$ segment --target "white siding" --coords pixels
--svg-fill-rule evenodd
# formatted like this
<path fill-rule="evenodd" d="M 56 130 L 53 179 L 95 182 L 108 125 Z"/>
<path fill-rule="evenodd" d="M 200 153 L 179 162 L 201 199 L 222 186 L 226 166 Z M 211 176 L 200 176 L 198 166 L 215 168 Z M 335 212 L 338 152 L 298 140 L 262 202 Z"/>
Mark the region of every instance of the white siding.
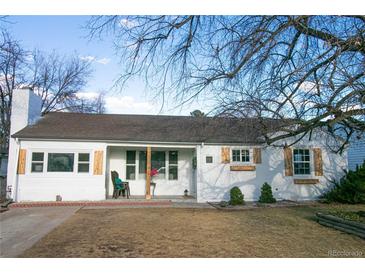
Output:
<path fill-rule="evenodd" d="M 51 142 L 22 141 L 20 147 L 27 150 L 26 159 L 26 171 L 24 175 L 18 175 L 18 201 L 55 201 L 57 195 L 61 195 L 64 201 L 87 200 L 105 200 L 105 152 L 104 155 L 104 166 L 102 175 L 93 175 L 93 154 L 95 150 L 101 150 L 105 151 L 106 145 L 103 143 L 81 142 Z M 77 169 L 74 169 L 74 172 L 47 172 L 45 164 L 43 173 L 31 173 L 31 155 L 33 151 L 40 152 L 81 153 L 90 153 L 91 160 L 89 173 L 77 173 Z M 77 164 L 75 160 L 75 168 Z"/>
<path fill-rule="evenodd" d="M 359 141 L 355 141 L 349 146 L 348 153 L 348 159 L 349 169 L 351 170 L 355 170 L 357 165 L 360 165 L 364 163 L 365 159 L 365 139 Z"/>
<path fill-rule="evenodd" d="M 230 165 L 237 165 L 233 163 L 225 164 L 221 163 L 221 146 L 205 145 L 196 151 L 201 151 L 200 158 L 198 161 L 200 168 L 198 174 L 198 198 L 198 202 L 229 200 L 229 191 L 234 186 L 239 186 L 244 195 L 246 201 L 258 200 L 260 194 L 260 190 L 264 182 L 268 182 L 272 187 L 274 196 L 278 199 L 301 200 L 310 200 L 315 199 L 331 186 L 329 181 L 334 178 L 340 178 L 344 174 L 343 170 L 347 168 L 347 154 L 341 155 L 330 153 L 324 145 L 313 141 L 302 141 L 295 146 L 300 147 L 304 147 L 308 148 L 321 147 L 322 151 L 324 176 L 316 177 L 313 170 L 313 154 L 311 154 L 311 175 L 305 176 L 297 176 L 292 177 L 284 176 L 284 156 L 282 148 L 267 147 L 262 149 L 262 164 L 256 164 L 256 171 L 230 171 Z M 313 185 L 298 185 L 293 183 L 293 178 L 318 178 L 321 183 Z M 213 156 L 213 164 L 207 164 L 205 160 L 205 156 Z M 251 146 L 246 148 L 252 149 Z"/>

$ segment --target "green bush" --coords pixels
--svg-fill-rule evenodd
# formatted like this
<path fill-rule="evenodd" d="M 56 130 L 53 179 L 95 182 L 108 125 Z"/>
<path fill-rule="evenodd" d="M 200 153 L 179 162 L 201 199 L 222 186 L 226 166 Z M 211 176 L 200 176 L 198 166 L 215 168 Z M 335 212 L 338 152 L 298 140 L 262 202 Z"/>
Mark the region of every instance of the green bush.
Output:
<path fill-rule="evenodd" d="M 265 182 L 262 187 L 261 190 L 261 194 L 259 200 L 260 203 L 275 203 L 276 201 L 277 200 L 273 197 L 272 190 L 271 186 L 266 182 Z"/>
<path fill-rule="evenodd" d="M 233 205 L 240 205 L 244 204 L 244 196 L 241 191 L 238 187 L 233 187 L 230 191 L 230 204 Z"/>
<path fill-rule="evenodd" d="M 334 187 L 329 191 L 322 196 L 327 203 L 335 202 L 353 204 L 365 204 L 365 160 L 362 165 L 357 167 L 356 171 L 350 171 L 346 172 L 345 176 L 341 178 L 339 182 L 333 181 Z"/>

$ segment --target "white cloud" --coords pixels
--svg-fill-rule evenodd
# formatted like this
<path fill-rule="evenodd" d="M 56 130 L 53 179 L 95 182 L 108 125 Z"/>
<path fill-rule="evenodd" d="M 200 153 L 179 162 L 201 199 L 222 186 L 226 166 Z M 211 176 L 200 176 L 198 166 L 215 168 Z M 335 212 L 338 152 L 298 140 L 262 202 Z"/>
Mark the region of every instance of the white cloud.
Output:
<path fill-rule="evenodd" d="M 105 65 L 109 63 L 110 61 L 110 59 L 108 58 L 103 58 L 96 60 L 97 63 Z"/>
<path fill-rule="evenodd" d="M 99 93 L 95 92 L 78 92 L 77 95 L 77 97 L 84 99 L 93 99 L 98 97 Z"/>
<path fill-rule="evenodd" d="M 105 65 L 109 63 L 111 59 L 109 58 L 98 58 L 94 56 L 89 55 L 87 56 L 80 56 L 80 59 L 84 61 L 91 62 L 95 62 L 100 64 Z"/>
<path fill-rule="evenodd" d="M 89 55 L 87 56 L 80 56 L 80 59 L 84 61 L 92 62 L 95 61 L 96 57 L 95 56 L 91 56 Z"/>
<path fill-rule="evenodd" d="M 157 109 L 152 103 L 145 101 L 136 101 L 136 99 L 130 96 L 123 96 L 119 97 L 115 96 L 108 96 L 105 98 L 106 104 L 106 109 L 108 113 L 119 114 L 155 114 L 157 113 Z"/>

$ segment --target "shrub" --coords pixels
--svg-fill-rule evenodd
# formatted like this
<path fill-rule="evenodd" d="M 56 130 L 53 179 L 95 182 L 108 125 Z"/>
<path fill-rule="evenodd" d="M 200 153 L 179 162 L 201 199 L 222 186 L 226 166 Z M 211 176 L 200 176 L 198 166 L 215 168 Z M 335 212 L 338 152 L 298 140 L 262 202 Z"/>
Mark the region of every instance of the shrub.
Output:
<path fill-rule="evenodd" d="M 330 203 L 331 202 L 335 202 L 352 204 L 365 203 L 365 160 L 362 165 L 357 167 L 355 171 L 349 171 L 341 178 L 339 182 L 333 181 L 334 187 L 329 191 L 322 196 L 326 202 Z"/>
<path fill-rule="evenodd" d="M 244 204 L 244 196 L 241 191 L 238 187 L 233 187 L 230 191 L 230 204 L 233 205 L 240 205 Z"/>
<path fill-rule="evenodd" d="M 265 182 L 262 187 L 261 190 L 261 194 L 259 200 L 260 203 L 275 203 L 276 201 L 277 200 L 273 197 L 272 190 L 271 186 L 266 182 Z"/>

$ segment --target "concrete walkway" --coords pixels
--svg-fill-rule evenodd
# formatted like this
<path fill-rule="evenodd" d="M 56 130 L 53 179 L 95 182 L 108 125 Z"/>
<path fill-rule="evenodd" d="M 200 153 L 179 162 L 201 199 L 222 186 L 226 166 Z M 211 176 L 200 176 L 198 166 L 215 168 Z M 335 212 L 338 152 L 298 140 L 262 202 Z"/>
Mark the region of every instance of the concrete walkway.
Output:
<path fill-rule="evenodd" d="M 77 211 L 80 207 L 71 207 L 43 207 L 21 208 L 12 208 L 8 211 L 0 214 L 0 257 L 15 257 L 19 255 L 29 248 L 44 236 L 67 219 Z"/>

